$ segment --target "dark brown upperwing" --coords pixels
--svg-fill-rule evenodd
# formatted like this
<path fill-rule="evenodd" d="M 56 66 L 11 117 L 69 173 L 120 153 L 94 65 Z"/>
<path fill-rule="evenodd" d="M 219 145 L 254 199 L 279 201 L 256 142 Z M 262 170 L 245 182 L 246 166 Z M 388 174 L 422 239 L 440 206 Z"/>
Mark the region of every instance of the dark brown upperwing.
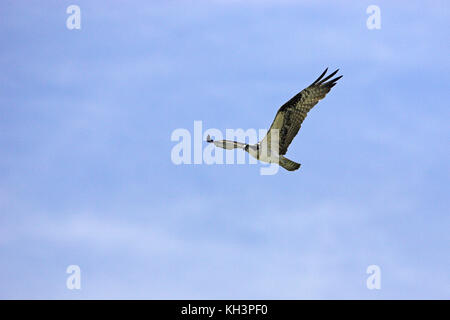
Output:
<path fill-rule="evenodd" d="M 267 134 L 261 142 L 270 146 L 271 140 L 271 130 L 275 129 L 279 129 L 279 154 L 283 155 L 286 154 L 288 147 L 300 129 L 302 123 L 306 117 L 308 112 L 322 99 L 323 99 L 330 90 L 342 76 L 329 80 L 340 70 L 338 69 L 323 79 L 328 69 L 328 67 L 313 83 L 292 98 L 280 107 L 270 128 Z"/>

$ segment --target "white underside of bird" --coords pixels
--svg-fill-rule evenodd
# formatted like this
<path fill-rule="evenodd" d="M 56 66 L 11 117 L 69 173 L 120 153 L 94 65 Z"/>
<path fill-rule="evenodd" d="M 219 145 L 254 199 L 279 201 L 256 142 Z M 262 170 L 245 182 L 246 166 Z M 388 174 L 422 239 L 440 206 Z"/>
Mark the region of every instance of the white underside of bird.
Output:
<path fill-rule="evenodd" d="M 253 157 L 263 162 L 270 163 L 279 163 L 279 161 L 280 157 L 278 153 L 271 150 L 267 148 L 263 148 L 258 144 L 256 145 L 250 145 L 248 149 L 248 153 Z"/>

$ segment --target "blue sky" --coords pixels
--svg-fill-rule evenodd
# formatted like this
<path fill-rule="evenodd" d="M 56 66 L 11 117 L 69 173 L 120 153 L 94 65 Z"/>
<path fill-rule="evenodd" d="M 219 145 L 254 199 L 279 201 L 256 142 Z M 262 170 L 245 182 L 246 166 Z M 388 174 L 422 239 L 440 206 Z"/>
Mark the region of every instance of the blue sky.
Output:
<path fill-rule="evenodd" d="M 1 65 L 0 108 L 0 298 L 63 299 L 95 298 L 180 299 L 341 299 L 450 298 L 449 171 L 449 82 L 448 1 L 430 1 L 426 6 L 420 1 L 230 1 L 34 1 L 2 1 L 0 8 Z M 303 165 L 298 172 L 279 171 L 275 176 L 260 176 L 259 165 L 174 165 L 171 160 L 171 133 L 178 128 L 193 130 L 194 120 L 201 120 L 205 128 L 268 128 L 279 106 L 310 83 L 327 67 L 340 69 L 344 77 L 309 114 L 286 156 Z M 66 29 L 66 8 L 73 3 L 81 7 L 81 30 Z M 381 30 L 366 29 L 366 8 L 373 3 L 381 8 Z M 75 264 L 81 267 L 81 290 L 66 289 L 66 267 Z M 381 290 L 366 289 L 366 267 L 375 264 L 381 268 Z"/>

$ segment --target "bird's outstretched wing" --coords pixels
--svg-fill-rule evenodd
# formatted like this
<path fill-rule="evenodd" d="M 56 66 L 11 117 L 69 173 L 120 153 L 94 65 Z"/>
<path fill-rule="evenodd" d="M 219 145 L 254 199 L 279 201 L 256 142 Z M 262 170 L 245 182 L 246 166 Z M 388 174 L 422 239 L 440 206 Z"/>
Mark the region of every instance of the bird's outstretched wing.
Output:
<path fill-rule="evenodd" d="M 271 130 L 278 129 L 279 143 L 279 154 L 282 155 L 286 154 L 288 147 L 298 132 L 304 119 L 306 118 L 308 112 L 322 99 L 323 99 L 330 90 L 342 76 L 340 76 L 330 80 L 339 70 L 339 69 L 324 78 L 323 78 L 328 70 L 328 67 L 313 83 L 292 98 L 282 106 L 280 107 L 270 128 L 267 134 L 260 143 L 266 146 L 271 146 Z"/>
<path fill-rule="evenodd" d="M 246 144 L 234 141 L 226 140 L 221 140 L 215 141 L 210 138 L 210 135 L 208 135 L 206 141 L 209 143 L 214 143 L 215 146 L 230 150 L 232 149 L 239 148 L 244 148 Z"/>

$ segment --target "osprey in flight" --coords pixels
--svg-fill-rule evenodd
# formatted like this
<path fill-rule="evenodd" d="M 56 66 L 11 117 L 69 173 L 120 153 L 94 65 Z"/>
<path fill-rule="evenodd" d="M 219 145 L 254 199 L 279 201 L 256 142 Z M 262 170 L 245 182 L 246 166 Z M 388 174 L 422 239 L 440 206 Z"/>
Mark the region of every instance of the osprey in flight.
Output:
<path fill-rule="evenodd" d="M 322 99 L 323 99 L 330 90 L 342 76 L 330 80 L 340 69 L 323 78 L 327 72 L 328 67 L 313 83 L 292 98 L 280 107 L 270 128 L 265 137 L 255 145 L 251 145 L 234 141 L 226 140 L 213 141 L 208 134 L 206 141 L 224 149 L 229 149 L 242 148 L 252 156 L 261 161 L 269 163 L 277 163 L 288 171 L 296 171 L 301 165 L 284 157 L 290 144 L 298 132 L 309 111 Z"/>

